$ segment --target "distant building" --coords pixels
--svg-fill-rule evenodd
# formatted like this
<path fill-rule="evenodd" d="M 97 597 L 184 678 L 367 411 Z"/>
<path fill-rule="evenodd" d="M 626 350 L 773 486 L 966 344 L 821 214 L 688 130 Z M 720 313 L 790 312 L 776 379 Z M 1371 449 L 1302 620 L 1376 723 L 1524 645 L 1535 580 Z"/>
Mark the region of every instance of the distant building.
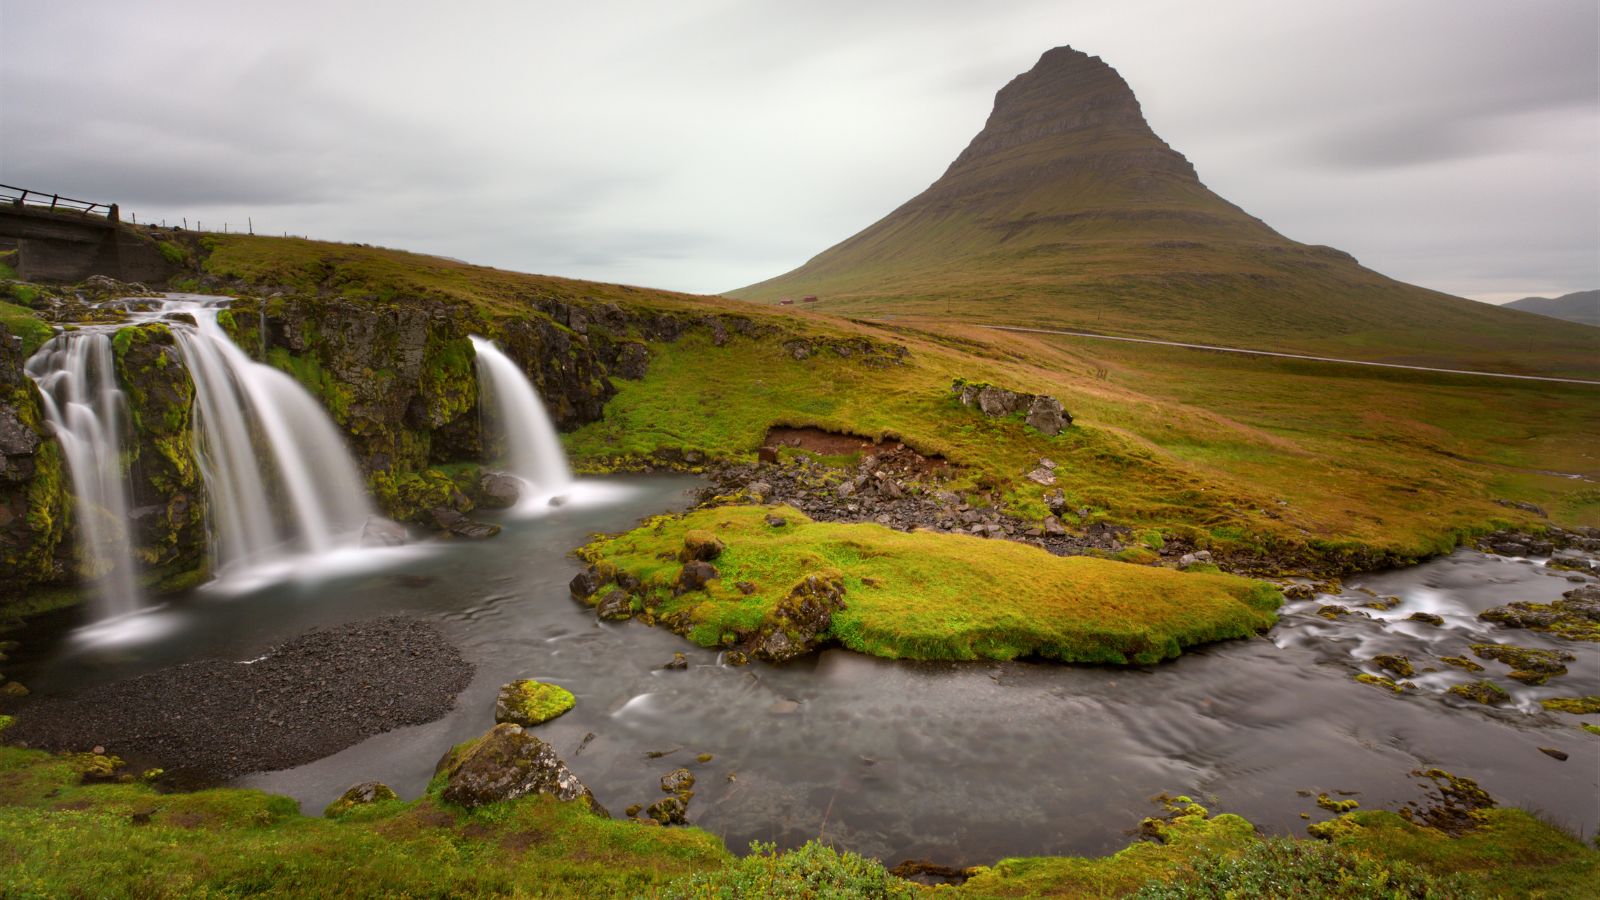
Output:
<path fill-rule="evenodd" d="M 779 300 L 779 305 L 793 305 L 794 301 L 790 298 L 783 298 Z"/>
<path fill-rule="evenodd" d="M 802 302 L 807 303 L 814 303 L 818 301 L 818 297 L 815 295 L 807 295 L 802 298 Z"/>

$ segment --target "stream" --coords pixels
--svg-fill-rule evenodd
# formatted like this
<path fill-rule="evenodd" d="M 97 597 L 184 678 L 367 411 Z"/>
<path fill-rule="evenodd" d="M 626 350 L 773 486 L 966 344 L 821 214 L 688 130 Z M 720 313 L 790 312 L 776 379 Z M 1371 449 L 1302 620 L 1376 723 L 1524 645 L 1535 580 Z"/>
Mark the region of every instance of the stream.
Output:
<path fill-rule="evenodd" d="M 689 506 L 699 479 L 659 475 L 580 480 L 569 503 L 531 518 L 503 517 L 500 536 L 481 542 L 430 542 L 379 552 L 273 584 L 225 584 L 199 589 L 113 631 L 74 631 L 69 613 L 31 626 L 11 669 L 39 695 L 67 694 L 199 657 L 248 660 L 308 628 L 400 613 L 433 619 L 477 668 L 471 684 L 444 719 L 379 735 L 305 766 L 246 776 L 232 783 L 288 795 L 313 815 L 355 782 L 381 780 L 408 798 L 420 794 L 445 750 L 490 728 L 499 685 L 525 677 L 564 685 L 578 697 L 574 711 L 537 729 L 613 813 L 663 797 L 657 783 L 668 770 L 687 765 L 698 779 L 688 818 L 740 851 L 753 839 L 793 846 L 818 836 L 887 862 L 926 858 L 947 865 L 985 864 L 1007 855 L 1106 854 L 1121 848 L 1160 792 L 1187 793 L 1215 810 L 1239 813 L 1271 833 L 1295 833 L 1331 815 L 1315 807 L 1316 793 L 1346 792 L 1364 808 L 1397 808 L 1424 795 L 1412 770 L 1436 766 L 1476 780 L 1501 804 L 1524 807 L 1589 838 L 1600 825 L 1600 739 L 1579 730 L 1580 717 L 1542 711 L 1539 697 L 1600 694 L 1600 647 L 1482 623 L 1476 613 L 1513 600 L 1548 602 L 1579 585 L 1535 559 L 1509 559 L 1466 550 L 1408 569 L 1348 578 L 1342 595 L 1286 604 L 1281 623 L 1264 638 L 1211 645 L 1159 666 L 1116 668 L 1029 662 L 908 663 L 831 650 L 793 664 L 732 667 L 675 635 L 634 622 L 603 623 L 567 593 L 579 565 L 568 553 L 595 532 L 624 531 L 645 516 Z M 1566 649 L 1577 657 L 1568 674 L 1535 688 L 1509 681 L 1500 662 L 1474 677 L 1433 661 L 1484 641 Z M 1417 690 L 1400 695 L 1352 680 L 1379 653 L 1406 653 L 1418 667 Z M 1512 705 L 1489 708 L 1443 693 L 1449 683 L 1488 676 L 1512 693 Z M 1315 614 L 1323 602 L 1358 607 L 1362 588 L 1402 603 L 1329 621 Z M 1441 615 L 1442 628 L 1403 620 L 1417 610 Z M 662 669 L 676 651 L 688 655 L 687 670 Z M 1567 752 L 1561 762 L 1538 748 Z"/>

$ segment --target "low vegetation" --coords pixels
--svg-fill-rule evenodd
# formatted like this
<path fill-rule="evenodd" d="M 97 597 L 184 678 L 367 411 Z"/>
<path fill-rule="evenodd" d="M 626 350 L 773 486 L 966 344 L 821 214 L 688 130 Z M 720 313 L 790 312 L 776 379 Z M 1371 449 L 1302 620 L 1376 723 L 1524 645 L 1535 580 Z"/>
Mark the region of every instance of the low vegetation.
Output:
<path fill-rule="evenodd" d="M 903 533 L 872 524 L 815 523 L 790 507 L 737 506 L 703 509 L 681 517 L 659 517 L 632 532 L 594 542 L 580 554 L 597 564 L 606 580 L 638 580 L 637 610 L 676 627 L 702 646 L 734 646 L 797 618 L 788 610 L 809 579 L 841 586 L 843 607 L 834 613 L 824 638 L 859 652 L 890 658 L 951 659 L 1038 657 L 1086 663 L 1150 663 L 1178 656 L 1184 646 L 1252 635 L 1273 625 L 1280 596 L 1273 586 L 1223 574 L 1189 573 L 1085 557 L 1063 558 L 1014 542 L 940 533 Z M 720 576 L 698 590 L 678 590 L 685 539 L 695 531 L 707 531 L 726 546 L 714 560 Z"/>

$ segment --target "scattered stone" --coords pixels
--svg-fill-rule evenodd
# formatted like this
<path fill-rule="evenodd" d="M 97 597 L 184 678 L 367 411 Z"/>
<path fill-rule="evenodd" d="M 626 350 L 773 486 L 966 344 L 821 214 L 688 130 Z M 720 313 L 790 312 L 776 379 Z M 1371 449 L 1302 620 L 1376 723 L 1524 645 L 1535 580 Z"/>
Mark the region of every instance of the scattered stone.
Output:
<path fill-rule="evenodd" d="M 489 472 L 482 475 L 479 482 L 480 506 L 493 509 L 502 509 L 514 506 L 520 498 L 524 483 L 514 476 L 505 473 Z"/>
<path fill-rule="evenodd" d="M 324 816 L 335 819 L 358 806 L 399 799 L 397 794 L 387 786 L 379 782 L 366 782 L 351 787 L 325 809 Z"/>
<path fill-rule="evenodd" d="M 634 804 L 629 806 L 625 810 L 625 815 L 630 818 L 635 818 L 643 809 L 643 804 Z"/>
<path fill-rule="evenodd" d="M 688 667 L 688 660 L 685 654 L 681 652 L 674 652 L 672 659 L 660 667 L 665 670 L 686 670 Z"/>
<path fill-rule="evenodd" d="M 1538 747 L 1540 752 L 1559 761 L 1567 761 L 1570 755 L 1560 749 L 1545 747 Z"/>
<path fill-rule="evenodd" d="M 567 767 L 548 743 L 526 732 L 517 724 L 503 723 L 497 725 L 482 737 L 452 750 L 442 761 L 437 771 L 446 774 L 446 782 L 440 796 L 445 801 L 470 809 L 533 794 L 549 794 L 563 801 L 584 800 L 590 810 L 603 817 L 609 816 L 594 799 L 592 793 Z"/>
<path fill-rule="evenodd" d="M 1447 656 L 1440 657 L 1440 661 L 1452 666 L 1471 672 L 1477 672 L 1484 671 L 1484 667 L 1477 663 L 1471 660 L 1461 656 Z"/>
<path fill-rule="evenodd" d="M 1315 597 L 1316 593 L 1312 585 L 1303 583 L 1293 583 L 1284 586 L 1283 591 L 1284 597 L 1289 600 L 1309 600 Z"/>
<path fill-rule="evenodd" d="M 1397 694 L 1416 689 L 1415 684 L 1409 681 L 1396 682 L 1388 677 L 1374 675 L 1367 673 L 1357 673 L 1353 679 L 1361 683 L 1383 688 Z"/>
<path fill-rule="evenodd" d="M 779 528 L 787 526 L 787 519 L 781 516 L 770 514 L 765 517 L 765 523 L 770 527 Z"/>
<path fill-rule="evenodd" d="M 1412 776 L 1431 779 L 1435 784 L 1429 805 L 1421 807 L 1413 803 L 1398 811 L 1401 816 L 1416 823 L 1435 828 L 1451 836 L 1458 836 L 1477 829 L 1483 822 L 1481 811 L 1496 806 L 1491 797 L 1469 778 L 1455 776 L 1441 769 L 1413 770 Z"/>
<path fill-rule="evenodd" d="M 687 825 L 686 813 L 687 801 L 675 796 L 661 799 L 650 805 L 645 811 L 648 818 L 663 826 L 674 825 Z"/>
<path fill-rule="evenodd" d="M 397 522 L 378 516 L 370 516 L 362 528 L 361 543 L 363 547 L 391 547 L 406 544 L 408 537 L 405 526 Z"/>
<path fill-rule="evenodd" d="M 1317 615 L 1331 621 L 1337 621 L 1339 618 L 1350 615 L 1350 611 L 1346 606 L 1335 604 L 1321 605 L 1316 612 Z"/>
<path fill-rule="evenodd" d="M 1475 644 L 1470 646 L 1475 655 L 1482 659 L 1499 661 L 1512 667 L 1509 677 L 1530 685 L 1541 685 L 1550 678 L 1566 674 L 1568 670 L 1563 663 L 1573 661 L 1574 655 L 1563 651 L 1527 648 L 1501 644 Z"/>
<path fill-rule="evenodd" d="M 703 764 L 711 762 L 714 758 L 714 755 L 710 753 L 701 753 L 696 756 L 696 761 Z"/>
<path fill-rule="evenodd" d="M 1385 654 L 1372 657 L 1372 663 L 1380 669 L 1402 678 L 1409 678 L 1415 676 L 1415 669 L 1407 657 L 1403 655 L 1395 655 Z"/>
<path fill-rule="evenodd" d="M 845 590 L 842 579 L 837 576 L 807 575 L 794 585 L 752 641 L 751 652 L 759 658 L 778 663 L 804 655 L 812 651 L 820 636 L 830 630 L 832 613 L 845 608 L 844 598 Z"/>
<path fill-rule="evenodd" d="M 1444 622 L 1443 618 L 1435 614 L 1420 611 L 1412 613 L 1408 618 L 1408 621 L 1414 621 L 1433 626 L 1443 626 Z"/>
<path fill-rule="evenodd" d="M 720 572 L 708 562 L 700 560 L 692 560 L 685 563 L 677 579 L 678 588 L 685 592 L 704 589 L 709 582 L 720 577 Z"/>
<path fill-rule="evenodd" d="M 719 557 L 725 548 L 724 543 L 709 531 L 694 529 L 685 533 L 684 546 L 679 558 L 684 562 L 697 561 L 712 561 Z"/>
<path fill-rule="evenodd" d="M 762 481 L 756 481 L 746 485 L 745 490 L 754 503 L 764 503 L 772 492 L 772 488 L 769 483 Z"/>
<path fill-rule="evenodd" d="M 1054 484 L 1056 480 L 1055 472 L 1052 469 L 1041 466 L 1029 472 L 1026 477 L 1030 480 L 1042 485 L 1048 486 Z"/>
<path fill-rule="evenodd" d="M 768 446 L 758 448 L 757 455 L 758 463 L 777 465 L 780 462 L 777 448 Z"/>
<path fill-rule="evenodd" d="M 567 690 L 557 685 L 544 683 L 534 680 L 526 679 L 508 683 L 501 688 L 495 706 L 495 719 L 497 723 L 510 723 L 526 727 L 536 726 L 566 713 L 575 706 L 575 697 Z"/>
<path fill-rule="evenodd" d="M 1560 697 L 1541 699 L 1540 704 L 1547 710 L 1567 713 L 1577 715 L 1600 714 L 1600 696 L 1583 696 L 1581 697 Z"/>
<path fill-rule="evenodd" d="M 663 776 L 660 781 L 660 786 L 663 792 L 670 794 L 681 794 L 692 789 L 695 784 L 695 777 L 687 768 L 679 768 Z"/>
<path fill-rule="evenodd" d="M 757 589 L 757 585 L 749 581 L 738 581 L 735 585 L 736 589 L 742 594 L 746 596 L 754 594 Z"/>
<path fill-rule="evenodd" d="M 1028 408 L 1025 422 L 1047 436 L 1054 436 L 1071 424 L 1071 417 L 1065 412 L 1060 401 L 1052 397 L 1040 395 L 1034 397 Z"/>
<path fill-rule="evenodd" d="M 733 667 L 741 667 L 748 664 L 748 657 L 745 652 L 738 650 L 728 650 L 724 656 L 723 660 L 726 665 Z"/>
<path fill-rule="evenodd" d="M 1492 705 L 1510 702 L 1510 697 L 1508 693 L 1493 682 L 1485 680 L 1480 680 L 1472 683 L 1452 685 L 1447 692 L 1486 705 Z"/>

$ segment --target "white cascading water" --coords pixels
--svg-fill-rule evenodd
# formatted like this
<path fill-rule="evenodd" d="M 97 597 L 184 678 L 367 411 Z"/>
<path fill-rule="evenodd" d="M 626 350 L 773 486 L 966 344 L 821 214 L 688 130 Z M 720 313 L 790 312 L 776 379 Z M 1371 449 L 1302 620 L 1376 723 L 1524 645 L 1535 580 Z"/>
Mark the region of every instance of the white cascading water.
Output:
<path fill-rule="evenodd" d="M 219 573 L 278 562 L 304 554 L 319 554 L 358 544 L 360 531 L 372 511 L 364 495 L 362 479 L 337 429 L 313 397 L 288 374 L 250 359 L 226 334 L 217 320 L 218 307 L 201 300 L 181 299 L 164 302 L 162 313 L 187 312 L 196 320 L 193 328 L 175 322 L 172 329 L 196 389 L 195 416 L 197 454 L 208 494 L 213 559 Z"/>
<path fill-rule="evenodd" d="M 95 618 L 107 620 L 137 611 L 141 602 L 134 574 L 130 540 L 127 478 L 124 472 L 121 445 L 128 418 L 126 404 L 115 375 L 110 333 L 103 330 L 84 330 L 56 335 L 28 360 L 25 369 L 41 390 L 46 420 L 63 451 L 73 490 L 80 559 L 93 583 Z"/>
<path fill-rule="evenodd" d="M 482 408 L 492 412 L 494 423 L 505 438 L 507 471 L 531 487 L 518 506 L 529 506 L 537 500 L 565 494 L 573 481 L 564 450 L 541 400 L 524 372 L 490 340 L 474 335 L 470 338 L 475 349 Z"/>

